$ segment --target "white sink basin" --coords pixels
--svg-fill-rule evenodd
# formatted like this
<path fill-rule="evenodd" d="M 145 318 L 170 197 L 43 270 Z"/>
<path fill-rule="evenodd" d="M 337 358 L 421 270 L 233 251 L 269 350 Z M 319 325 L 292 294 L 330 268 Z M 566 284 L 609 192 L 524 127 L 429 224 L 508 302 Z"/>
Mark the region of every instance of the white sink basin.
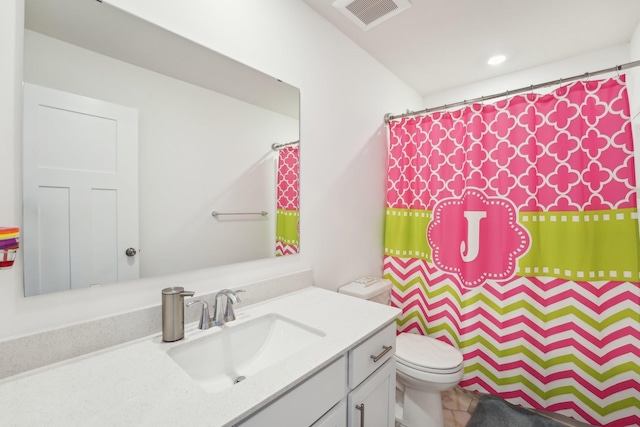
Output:
<path fill-rule="evenodd" d="M 243 322 L 230 322 L 222 328 L 212 329 L 208 335 L 169 349 L 166 353 L 181 367 L 207 392 L 219 392 L 267 368 L 322 338 L 325 333 L 276 314 L 271 314 Z"/>

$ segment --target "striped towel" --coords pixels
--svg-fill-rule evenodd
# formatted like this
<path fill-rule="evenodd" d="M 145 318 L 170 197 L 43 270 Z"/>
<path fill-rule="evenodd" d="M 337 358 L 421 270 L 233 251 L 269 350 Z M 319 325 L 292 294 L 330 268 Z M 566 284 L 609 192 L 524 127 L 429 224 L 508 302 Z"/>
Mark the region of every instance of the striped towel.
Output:
<path fill-rule="evenodd" d="M 0 227 L 0 250 L 13 249 L 17 249 L 19 246 L 19 237 L 20 231 L 19 227 Z"/>

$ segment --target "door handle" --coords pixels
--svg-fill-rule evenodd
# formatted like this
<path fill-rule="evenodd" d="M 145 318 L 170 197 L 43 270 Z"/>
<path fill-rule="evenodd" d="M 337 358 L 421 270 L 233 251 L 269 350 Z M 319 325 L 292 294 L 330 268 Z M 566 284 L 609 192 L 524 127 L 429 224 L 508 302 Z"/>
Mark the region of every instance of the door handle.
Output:
<path fill-rule="evenodd" d="M 363 403 L 359 405 L 356 405 L 355 408 L 360 411 L 360 427 L 364 427 L 365 417 L 365 404 Z"/>
<path fill-rule="evenodd" d="M 134 257 L 137 253 L 136 249 L 132 248 L 127 248 L 125 252 L 126 256 L 130 257 Z"/>

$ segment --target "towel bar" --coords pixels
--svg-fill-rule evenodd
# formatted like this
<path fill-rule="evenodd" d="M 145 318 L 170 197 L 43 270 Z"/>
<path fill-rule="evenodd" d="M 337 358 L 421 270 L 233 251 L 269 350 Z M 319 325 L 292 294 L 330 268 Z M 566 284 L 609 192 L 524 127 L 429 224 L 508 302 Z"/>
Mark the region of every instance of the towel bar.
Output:
<path fill-rule="evenodd" d="M 216 217 L 224 215 L 256 215 L 267 216 L 268 212 L 264 211 L 258 212 L 237 212 L 223 213 L 215 211 L 213 211 L 211 215 L 214 217 Z"/>

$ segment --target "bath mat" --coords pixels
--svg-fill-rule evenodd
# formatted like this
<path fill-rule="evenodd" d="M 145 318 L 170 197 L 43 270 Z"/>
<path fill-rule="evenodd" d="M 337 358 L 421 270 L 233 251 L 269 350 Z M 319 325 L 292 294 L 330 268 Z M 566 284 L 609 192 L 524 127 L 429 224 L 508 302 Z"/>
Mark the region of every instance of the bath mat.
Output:
<path fill-rule="evenodd" d="M 500 398 L 489 395 L 482 395 L 466 427 L 564 427 L 572 425 L 579 426 L 585 426 L 585 424 L 569 419 L 573 422 L 559 422 L 541 413 L 514 405 L 512 405 Z"/>

